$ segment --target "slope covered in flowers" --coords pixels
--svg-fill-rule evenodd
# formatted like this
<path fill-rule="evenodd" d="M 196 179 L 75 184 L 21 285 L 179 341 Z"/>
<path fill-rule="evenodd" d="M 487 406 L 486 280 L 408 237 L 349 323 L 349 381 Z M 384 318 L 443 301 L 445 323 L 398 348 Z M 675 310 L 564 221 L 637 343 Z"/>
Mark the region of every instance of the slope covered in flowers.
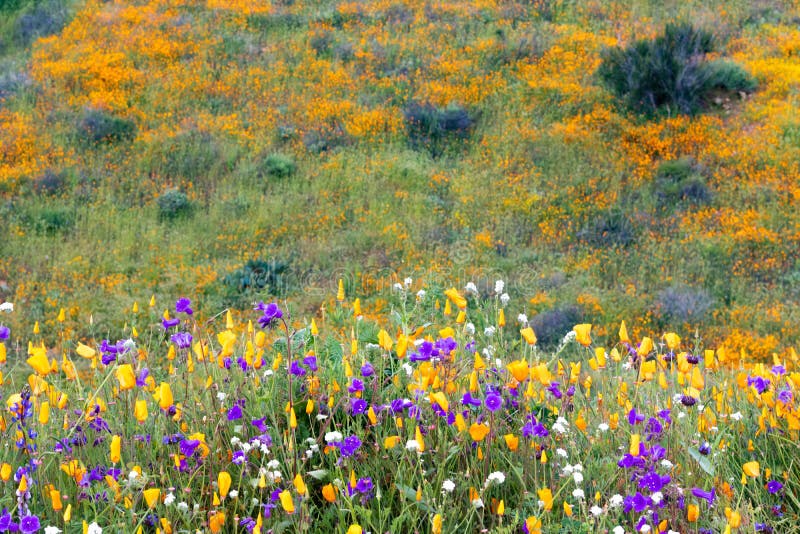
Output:
<path fill-rule="evenodd" d="M 154 299 L 125 311 L 129 326 L 120 332 L 95 323 L 96 335 L 81 342 L 58 328 L 58 344 L 46 345 L 38 322 L 29 332 L 9 332 L 6 319 L 15 313 L 13 304 L 3 303 L 0 324 L 4 432 L 13 438 L 0 452 L 0 529 L 27 532 L 348 532 L 572 532 L 789 532 L 798 523 L 798 481 L 794 474 L 800 416 L 795 401 L 800 383 L 796 358 L 755 365 L 672 332 L 656 337 L 632 336 L 626 323 L 610 325 L 619 332 L 611 346 L 597 343 L 593 324 L 576 324 L 554 351 L 540 351 L 534 331 L 500 281 L 489 291 L 421 288 L 409 278 L 395 289 L 385 328 L 361 315 L 359 300 L 349 301 L 341 288 L 326 317 L 305 322 L 278 303 L 263 304 L 240 317 L 229 312 L 202 318 L 187 297 L 167 306 Z M 12 336 L 30 340 L 26 348 L 9 342 Z"/>
<path fill-rule="evenodd" d="M 88 1 L 75 4 L 73 20 L 60 32 L 35 42 L 26 61 L 1 80 L 21 80 L 12 91 L 0 91 L 0 295 L 18 303 L 26 320 L 51 321 L 59 307 L 67 310 L 66 326 L 85 335 L 89 316 L 122 322 L 114 310 L 131 305 L 130 294 L 192 292 L 205 310 L 245 305 L 257 295 L 239 292 L 249 279 L 240 270 L 252 259 L 287 266 L 268 292 L 297 296 L 307 312 L 315 311 L 338 277 L 363 296 L 369 312 L 381 310 L 396 268 L 431 281 L 505 278 L 531 317 L 548 311 L 602 324 L 633 318 L 642 332 L 702 328 L 707 340 L 764 361 L 797 340 L 798 164 L 799 11 L 795 2 L 590 2 L 465 0 L 444 2 L 201 2 L 152 0 L 132 3 Z M 692 117 L 667 113 L 646 119 L 625 110 L 594 76 L 605 48 L 655 35 L 675 20 L 689 20 L 716 33 L 723 54 L 757 79 L 758 89 L 749 95 L 724 95 L 707 113 Z M 466 110 L 464 138 L 426 148 L 407 127 L 410 111 L 449 107 Z M 664 188 L 659 172 L 678 161 L 693 175 L 697 202 L 684 202 Z M 190 209 L 183 209 L 162 199 L 170 188 L 184 191 Z"/>

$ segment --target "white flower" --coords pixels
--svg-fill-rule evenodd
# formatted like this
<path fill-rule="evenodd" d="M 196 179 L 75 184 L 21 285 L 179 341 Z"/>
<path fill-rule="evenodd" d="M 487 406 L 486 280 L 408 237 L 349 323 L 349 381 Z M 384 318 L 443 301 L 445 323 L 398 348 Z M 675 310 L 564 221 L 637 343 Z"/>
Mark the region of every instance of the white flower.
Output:
<path fill-rule="evenodd" d="M 577 471 L 575 471 L 572 476 L 573 476 L 573 479 L 576 484 L 580 484 L 583 480 L 584 478 L 581 472 Z"/>
<path fill-rule="evenodd" d="M 238 491 L 236 490 L 230 490 L 228 494 L 232 500 L 238 497 Z"/>
<path fill-rule="evenodd" d="M 651 499 L 655 505 L 659 504 L 662 501 L 664 497 L 662 493 L 659 490 L 651 495 Z"/>
<path fill-rule="evenodd" d="M 272 376 L 274 373 L 272 369 L 267 369 L 263 374 L 264 378 L 266 378 Z"/>
<path fill-rule="evenodd" d="M 185 502 L 181 501 L 183 502 L 178 503 L 177 506 L 178 509 L 183 512 L 187 512 L 189 508 L 189 505 Z"/>
<path fill-rule="evenodd" d="M 684 412 L 679 412 L 678 414 L 678 418 L 681 419 L 686 417 L 688 415 Z"/>
<path fill-rule="evenodd" d="M 175 496 L 174 494 L 170 492 L 165 497 L 164 502 L 165 506 L 170 506 L 175 500 Z"/>
<path fill-rule="evenodd" d="M 522 324 L 527 324 L 528 320 L 528 318 L 526 314 L 520 313 L 517 318 L 518 322 Z"/>
<path fill-rule="evenodd" d="M 424 298 L 426 294 L 426 291 L 421 289 L 416 294 L 417 298 L 420 299 Z"/>
<path fill-rule="evenodd" d="M 465 287 L 465 291 L 469 293 L 472 293 L 476 295 L 478 294 L 478 290 L 476 286 L 473 282 L 468 282 Z"/>
<path fill-rule="evenodd" d="M 570 464 L 566 464 L 563 468 L 564 473 L 568 475 L 571 475 L 574 471 L 574 469 L 572 465 Z"/>
<path fill-rule="evenodd" d="M 393 283 L 393 289 L 399 292 L 402 292 L 404 289 L 403 285 L 399 283 L 395 283 L 394 285 Z"/>
<path fill-rule="evenodd" d="M 503 367 L 503 363 L 501 359 L 500 358 L 496 358 L 495 361 L 495 365 L 497 368 L 501 368 Z"/>
<path fill-rule="evenodd" d="M 495 350 L 494 346 L 490 345 L 489 345 L 482 350 L 482 355 L 488 359 L 493 357 Z"/>
<path fill-rule="evenodd" d="M 583 468 L 582 464 L 578 463 L 579 464 L 575 464 L 573 467 L 575 471 L 582 472 Z"/>
<path fill-rule="evenodd" d="M 0 306 L 0 312 L 4 312 L 9 313 L 13 312 L 14 308 L 14 304 L 9 302 L 3 302 Z M 55 527 L 49 527 L 52 528 L 57 528 Z"/>
<path fill-rule="evenodd" d="M 742 420 L 743 416 L 741 413 L 742 412 L 736 412 L 732 414 L 729 417 L 735 421 L 739 421 Z"/>
<path fill-rule="evenodd" d="M 44 534 L 58 534 L 62 533 L 62 530 L 54 526 L 46 526 L 44 530 Z"/>
<path fill-rule="evenodd" d="M 672 469 L 674 465 L 672 462 L 667 459 L 663 459 L 660 463 L 661 466 L 666 469 Z"/>
<path fill-rule="evenodd" d="M 223 401 L 224 401 L 227 395 L 225 392 L 220 391 L 220 392 L 217 393 L 217 399 L 222 402 Z"/>
<path fill-rule="evenodd" d="M 442 486 L 442 490 L 445 492 L 450 493 L 454 491 L 455 487 L 455 483 L 448 479 L 443 482 Z"/>
<path fill-rule="evenodd" d="M 404 363 L 401 367 L 408 377 L 412 376 L 413 374 L 413 368 L 410 364 L 406 363 Z"/>
<path fill-rule="evenodd" d="M 471 323 L 466 323 L 465 328 L 465 332 L 469 335 L 474 335 L 475 331 L 475 327 L 473 323 L 469 322 Z"/>
<path fill-rule="evenodd" d="M 319 421 L 320 421 L 324 420 L 328 418 L 328 415 L 322 414 L 317 414 L 316 416 L 316 420 Z"/>
<path fill-rule="evenodd" d="M 102 529 L 96 522 L 92 522 L 92 523 L 88 525 L 87 534 L 102 534 L 103 530 Z"/>
<path fill-rule="evenodd" d="M 619 526 L 614 527 L 614 528 L 612 531 L 613 534 L 625 534 L 625 531 L 623 527 L 618 525 Z"/>
<path fill-rule="evenodd" d="M 498 485 L 504 483 L 506 477 L 505 477 L 504 473 L 500 472 L 501 471 L 497 471 L 489 474 L 486 481 L 486 486 L 490 485 L 492 482 L 496 482 Z"/>
<path fill-rule="evenodd" d="M 406 277 L 404 280 L 404 284 L 406 288 L 410 287 L 412 285 L 413 281 L 414 280 L 410 277 Z"/>
<path fill-rule="evenodd" d="M 407 441 L 405 446 L 406 450 L 418 452 L 420 449 L 420 443 L 413 439 Z"/>
<path fill-rule="evenodd" d="M 327 443 L 336 442 L 340 442 L 343 440 L 343 436 L 340 432 L 336 431 L 332 431 L 326 433 L 324 438 Z"/>
<path fill-rule="evenodd" d="M 624 500 L 622 496 L 618 494 L 614 494 L 609 500 L 609 504 L 612 508 L 616 508 L 622 505 L 622 504 Z"/>
<path fill-rule="evenodd" d="M 500 297 L 501 304 L 504 306 L 506 306 L 510 300 L 510 296 L 506 293 L 503 293 Z"/>
<path fill-rule="evenodd" d="M 280 462 L 275 459 L 271 459 L 266 465 L 267 469 L 274 470 L 279 468 L 280 466 Z"/>
<path fill-rule="evenodd" d="M 598 425 L 598 429 L 602 432 L 605 432 L 609 430 L 609 425 L 605 423 L 601 423 Z"/>
<path fill-rule="evenodd" d="M 583 490 L 579 488 L 576 488 L 572 493 L 573 497 L 574 497 L 578 499 L 584 499 L 585 495 Z"/>
<path fill-rule="evenodd" d="M 557 422 L 553 424 L 552 429 L 554 431 L 558 433 L 559 434 L 565 434 L 567 431 L 566 427 L 560 423 Z"/>
<path fill-rule="evenodd" d="M 651 528 L 649 525 L 645 524 L 639 528 L 639 532 L 643 533 L 647 533 L 650 532 Z"/>
<path fill-rule="evenodd" d="M 241 439 L 237 436 L 232 436 L 230 440 L 231 445 L 235 447 L 237 445 L 241 442 Z"/>
<path fill-rule="evenodd" d="M 495 293 L 499 294 L 503 293 L 504 288 L 505 284 L 503 280 L 497 280 L 495 283 Z"/>
<path fill-rule="evenodd" d="M 597 517 L 603 513 L 603 509 L 596 505 L 595 505 L 590 508 L 590 512 L 593 516 Z"/>
<path fill-rule="evenodd" d="M 566 458 L 568 455 L 567 451 L 561 448 L 557 448 L 556 450 L 556 454 L 561 457 Z"/>
<path fill-rule="evenodd" d="M 476 498 L 476 499 L 472 501 L 472 505 L 476 508 L 483 508 L 484 506 L 484 504 L 481 498 Z"/>
<path fill-rule="evenodd" d="M 484 330 L 484 335 L 487 337 L 493 337 L 496 331 L 495 327 L 491 326 L 487 326 Z"/>
<path fill-rule="evenodd" d="M 138 477 L 139 477 L 139 473 L 137 471 L 133 470 L 129 472 L 128 477 L 129 480 L 132 481 Z"/>

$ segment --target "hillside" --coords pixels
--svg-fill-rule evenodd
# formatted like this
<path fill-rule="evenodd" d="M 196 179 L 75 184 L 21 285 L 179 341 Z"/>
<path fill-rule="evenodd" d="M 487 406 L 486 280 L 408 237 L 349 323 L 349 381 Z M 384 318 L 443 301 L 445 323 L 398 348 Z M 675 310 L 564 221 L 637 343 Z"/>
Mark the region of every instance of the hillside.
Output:
<path fill-rule="evenodd" d="M 760 359 L 785 350 L 798 339 L 800 153 L 800 8 L 797 2 L 592 2 L 470 0 L 445 2 L 157 1 L 32 3 L 23 14 L 52 13 L 53 26 L 23 36 L 19 12 L 4 25 L 0 94 L 0 299 L 16 302 L 15 331 L 35 320 L 53 327 L 61 307 L 67 312 L 65 325 L 81 334 L 90 317 L 104 327 L 120 324 L 134 300 L 193 293 L 202 312 L 210 315 L 272 296 L 290 299 L 304 314 L 317 312 L 343 278 L 349 294 L 361 294 L 368 315 L 383 309 L 390 286 L 408 276 L 431 285 L 474 281 L 484 293 L 501 277 L 537 321 L 539 338 L 558 336 L 580 321 L 613 326 L 625 318 L 633 333 L 676 330 L 689 337 L 700 326 L 708 343 Z M 709 57 L 733 61 L 758 82 L 755 91 L 720 94 L 693 115 L 662 107 L 650 115 L 628 108 L 597 76 L 605 49 L 656 36 L 675 20 L 713 31 L 717 45 Z"/>

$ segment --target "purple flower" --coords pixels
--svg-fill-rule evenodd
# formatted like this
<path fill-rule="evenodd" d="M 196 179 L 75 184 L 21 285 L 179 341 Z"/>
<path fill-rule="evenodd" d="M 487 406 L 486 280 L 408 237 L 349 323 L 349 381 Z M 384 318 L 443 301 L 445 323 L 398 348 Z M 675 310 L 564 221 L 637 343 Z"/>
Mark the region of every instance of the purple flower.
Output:
<path fill-rule="evenodd" d="M 685 406 L 690 407 L 694 405 L 697 401 L 697 399 L 696 398 L 689 395 L 683 395 L 680 402 Z"/>
<path fill-rule="evenodd" d="M 306 374 L 306 370 L 296 361 L 293 361 L 290 367 L 290 372 L 292 375 L 299 376 L 303 376 Z"/>
<path fill-rule="evenodd" d="M 172 319 L 168 319 L 164 318 L 163 320 L 162 318 L 162 325 L 165 331 L 180 324 L 180 319 L 176 318 Z"/>
<path fill-rule="evenodd" d="M 464 405 L 479 407 L 482 405 L 482 401 L 479 399 L 472 396 L 470 392 L 466 392 L 462 397 L 461 402 Z"/>
<path fill-rule="evenodd" d="M 308 355 L 303 358 L 303 364 L 307 366 L 312 372 L 316 372 L 318 369 L 317 361 L 317 357 L 313 355 Z"/>
<path fill-rule="evenodd" d="M 443 353 L 448 354 L 457 348 L 457 344 L 455 340 L 451 337 L 446 338 L 437 340 L 434 347 Z"/>
<path fill-rule="evenodd" d="M 262 311 L 263 315 L 258 319 L 259 325 L 263 328 L 269 327 L 274 321 L 283 317 L 283 313 L 276 303 L 265 304 L 261 302 L 253 309 Z"/>
<path fill-rule="evenodd" d="M 9 338 L 10 334 L 10 330 L 7 326 L 3 325 L 0 325 L 0 340 L 4 340 Z"/>
<path fill-rule="evenodd" d="M 361 368 L 361 373 L 364 378 L 372 376 L 375 372 L 374 368 L 370 362 L 366 362 Z"/>
<path fill-rule="evenodd" d="M 491 394 L 486 397 L 485 402 L 486 407 L 492 412 L 496 411 L 502 407 L 503 403 L 503 399 L 499 395 Z"/>
<path fill-rule="evenodd" d="M 622 468 L 628 469 L 634 467 L 643 467 L 645 463 L 641 457 L 637 457 L 630 454 L 626 453 L 617 465 Z"/>
<path fill-rule="evenodd" d="M 192 439 L 184 439 L 180 441 L 179 447 L 181 455 L 188 456 L 192 456 L 201 443 L 200 440 Z"/>
<path fill-rule="evenodd" d="M 236 465 L 241 465 L 245 462 L 246 458 L 244 451 L 240 450 L 233 452 L 232 459 L 232 463 Z"/>
<path fill-rule="evenodd" d="M 652 501 L 637 491 L 635 495 L 625 497 L 624 502 L 624 512 L 629 513 L 632 509 L 639 513 L 643 512 L 648 508 Z"/>
<path fill-rule="evenodd" d="M 180 332 L 171 336 L 170 340 L 177 345 L 179 349 L 186 349 L 190 347 L 193 339 L 192 335 L 186 332 Z"/>
<path fill-rule="evenodd" d="M 708 492 L 696 487 L 691 490 L 692 495 L 700 499 L 703 499 L 707 501 L 709 507 L 713 506 L 715 498 L 715 488 Z"/>
<path fill-rule="evenodd" d="M 21 518 L 19 526 L 20 530 L 23 534 L 31 534 L 37 532 L 40 528 L 40 522 L 38 517 L 34 515 L 26 515 Z"/>
<path fill-rule="evenodd" d="M 362 441 L 355 435 L 350 436 L 346 437 L 340 447 L 340 450 L 343 456 L 348 457 L 352 456 L 362 445 Z"/>
<path fill-rule="evenodd" d="M 238 404 L 234 404 L 230 409 L 227 414 L 227 420 L 232 421 L 237 420 L 242 418 L 243 414 L 241 406 Z"/>
<path fill-rule="evenodd" d="M 403 411 L 403 410 L 412 406 L 411 400 L 405 399 L 395 399 L 391 401 L 390 406 L 391 411 L 396 414 Z"/>
<path fill-rule="evenodd" d="M 367 410 L 368 404 L 364 399 L 351 399 L 351 413 L 355 415 L 363 413 Z"/>
<path fill-rule="evenodd" d="M 353 393 L 364 390 L 364 385 L 362 381 L 358 379 L 353 379 L 351 383 L 348 387 L 348 392 Z"/>
<path fill-rule="evenodd" d="M 547 389 L 556 399 L 561 399 L 563 395 L 559 388 L 560 384 L 561 383 L 553 381 Z"/>
<path fill-rule="evenodd" d="M 636 409 L 632 408 L 628 414 L 628 421 L 631 426 L 633 426 L 640 422 L 645 421 L 645 415 L 637 413 Z"/>
<path fill-rule="evenodd" d="M 793 399 L 793 393 L 788 389 L 782 389 L 777 396 L 778 400 L 785 405 L 792 403 Z"/>
<path fill-rule="evenodd" d="M 706 455 L 710 454 L 711 450 L 711 445 L 707 442 L 703 442 L 705 443 L 701 444 L 698 450 L 702 455 Z"/>
<path fill-rule="evenodd" d="M 251 424 L 257 428 L 262 433 L 267 431 L 268 429 L 267 425 L 265 423 L 266 416 L 259 419 L 252 419 Z"/>
<path fill-rule="evenodd" d="M 147 378 L 149 375 L 149 369 L 145 367 L 140 370 L 137 376 L 136 383 L 136 387 L 142 387 L 146 386 L 147 382 Z"/>
<path fill-rule="evenodd" d="M 191 303 L 190 299 L 186 298 L 179 298 L 176 303 L 176 312 L 181 313 L 185 313 L 189 315 L 193 315 L 193 311 L 190 307 Z"/>
<path fill-rule="evenodd" d="M 747 381 L 747 385 L 750 386 L 755 387 L 759 395 L 763 393 L 768 390 L 771 383 L 770 380 L 764 378 L 759 376 L 748 376 Z"/>
<path fill-rule="evenodd" d="M 772 373 L 780 376 L 786 373 L 786 368 L 782 365 L 776 365 L 771 368 Z"/>
<path fill-rule="evenodd" d="M 771 494 L 775 494 L 779 492 L 783 489 L 783 484 L 775 480 L 771 480 L 771 481 L 767 483 L 767 489 Z"/>
<path fill-rule="evenodd" d="M 648 489 L 652 493 L 661 490 L 661 488 L 670 482 L 671 478 L 667 475 L 660 475 L 653 471 L 651 471 L 639 479 L 639 488 Z"/>

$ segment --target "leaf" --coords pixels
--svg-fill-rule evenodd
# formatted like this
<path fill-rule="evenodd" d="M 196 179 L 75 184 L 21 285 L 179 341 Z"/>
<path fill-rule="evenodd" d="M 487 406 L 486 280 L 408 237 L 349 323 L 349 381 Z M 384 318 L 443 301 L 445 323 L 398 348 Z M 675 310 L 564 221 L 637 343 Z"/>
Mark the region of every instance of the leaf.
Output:
<path fill-rule="evenodd" d="M 307 474 L 313 478 L 317 480 L 324 480 L 328 477 L 329 471 L 325 469 L 320 469 L 316 470 L 308 471 Z"/>
<path fill-rule="evenodd" d="M 328 337 L 325 341 L 323 348 L 324 353 L 327 359 L 334 362 L 339 362 L 342 358 L 344 353 L 342 345 L 333 337 Z"/>
<path fill-rule="evenodd" d="M 698 449 L 692 448 L 688 448 L 688 451 L 693 458 L 698 462 L 703 471 L 710 475 L 710 476 L 714 476 L 715 470 L 714 466 L 710 462 L 709 458 L 701 454 Z"/>

